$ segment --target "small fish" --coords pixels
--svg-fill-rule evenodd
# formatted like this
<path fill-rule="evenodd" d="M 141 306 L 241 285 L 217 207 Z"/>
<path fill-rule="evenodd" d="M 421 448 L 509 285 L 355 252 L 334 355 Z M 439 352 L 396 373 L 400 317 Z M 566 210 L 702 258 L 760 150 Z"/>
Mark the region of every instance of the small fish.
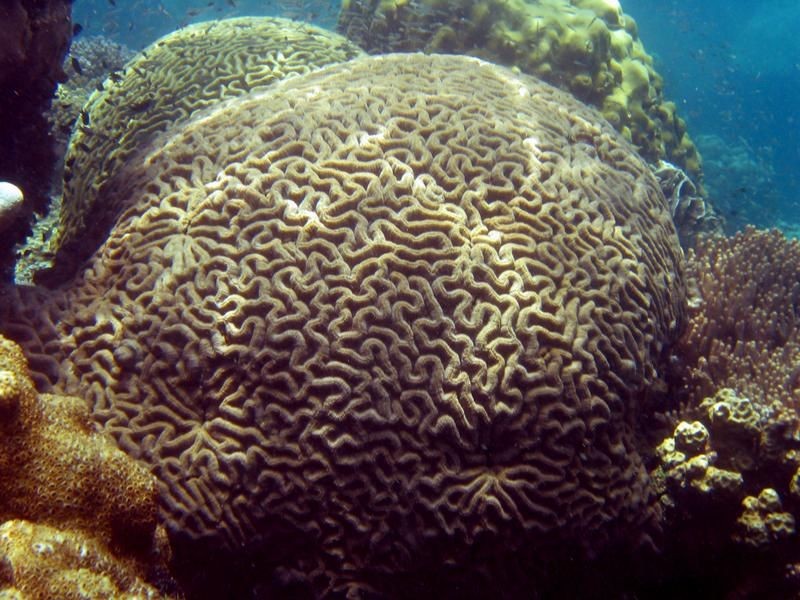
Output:
<path fill-rule="evenodd" d="M 116 5 L 116 0 L 108 0 L 108 1 L 110 5 L 115 7 Z"/>
<path fill-rule="evenodd" d="M 122 74 L 118 71 L 114 71 L 109 74 L 109 78 L 112 82 L 116 83 L 120 83 L 123 79 L 123 78 Z"/>
<path fill-rule="evenodd" d="M 86 125 L 90 125 L 90 117 L 88 112 L 85 108 L 80 110 L 80 118 L 82 122 Z"/>
<path fill-rule="evenodd" d="M 75 56 L 71 57 L 71 65 L 72 67 L 78 75 L 82 75 L 83 74 L 83 70 L 81 65 L 79 61 Z"/>
<path fill-rule="evenodd" d="M 79 23 L 75 23 L 73 26 L 73 37 L 75 37 L 79 35 L 83 30 L 83 26 Z"/>

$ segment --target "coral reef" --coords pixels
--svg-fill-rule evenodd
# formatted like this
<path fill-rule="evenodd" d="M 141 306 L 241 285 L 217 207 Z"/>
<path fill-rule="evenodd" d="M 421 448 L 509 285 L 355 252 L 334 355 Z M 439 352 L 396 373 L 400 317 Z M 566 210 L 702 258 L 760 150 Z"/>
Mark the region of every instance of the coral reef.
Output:
<path fill-rule="evenodd" d="M 669 203 L 671 213 L 683 248 L 692 248 L 696 243 L 699 235 L 715 235 L 722 234 L 722 221 L 713 207 L 702 195 L 700 191 L 683 170 L 663 160 L 659 160 L 656 164 L 651 166 L 665 196 Z"/>
<path fill-rule="evenodd" d="M 5 278 L 12 268 L 14 243 L 22 242 L 28 231 L 28 222 L 34 211 L 43 211 L 47 205 L 52 172 L 56 159 L 49 137 L 49 127 L 43 114 L 49 106 L 57 82 L 65 78 L 61 66 L 72 34 L 70 0 L 7 0 L 0 5 L 0 123 L 0 180 L 13 182 L 24 191 L 26 199 L 13 227 L 7 229 L 0 243 L 0 277 Z"/>
<path fill-rule="evenodd" d="M 109 597 L 99 592 L 91 596 L 88 589 L 113 579 L 118 589 L 132 594 L 134 590 L 152 588 L 145 581 L 156 569 L 167 580 L 164 563 L 170 549 L 156 522 L 156 482 L 147 471 L 116 447 L 110 438 L 96 431 L 86 403 L 78 398 L 37 394 L 28 373 L 25 359 L 20 348 L 8 340 L 0 337 L 0 517 L 0 590 L 7 591 L 9 586 L 30 598 Z M 80 589 L 90 595 L 78 596 Z"/>
<path fill-rule="evenodd" d="M 669 485 L 661 501 L 672 508 L 665 512 L 673 546 L 667 553 L 684 558 L 683 571 L 711 580 L 710 572 L 735 573 L 715 595 L 729 597 L 796 597 L 800 592 L 800 545 L 793 528 L 800 513 L 800 500 L 794 492 L 800 460 L 800 441 L 798 411 L 800 396 L 800 320 L 800 242 L 787 240 L 781 233 L 748 228 L 731 238 L 717 237 L 701 238 L 695 249 L 688 253 L 689 319 L 687 329 L 672 350 L 670 379 L 676 403 L 680 403 L 679 418 L 687 422 L 700 421 L 711 435 L 705 449 L 688 455 L 683 464 L 700 463 L 728 472 L 729 481 L 739 474 L 742 484 L 724 494 L 710 485 L 703 495 L 683 493 L 692 486 Z M 663 460 L 663 446 L 660 469 L 676 470 Z M 704 539 L 702 550 L 696 550 L 696 539 Z M 706 475 L 693 470 L 697 482 Z M 661 479 L 670 482 L 669 472 Z"/>
<path fill-rule="evenodd" d="M 247 17 L 200 23 L 185 27 L 158 40 L 128 63 L 123 72 L 113 73 L 91 97 L 84 109 L 77 129 L 71 139 L 67 155 L 58 236 L 54 243 L 56 252 L 54 272 L 38 281 L 61 281 L 100 244 L 130 196 L 125 165 L 168 128 L 177 126 L 195 113 L 220 101 L 263 88 L 278 80 L 360 55 L 361 51 L 341 36 L 313 26 L 283 19 Z"/>
<path fill-rule="evenodd" d="M 68 142 L 82 110 L 92 92 L 102 87 L 109 73 L 119 71 L 134 54 L 132 50 L 115 43 L 103 36 L 91 36 L 73 42 L 64 63 L 64 70 L 69 78 L 58 86 L 52 106 L 47 115 L 50 125 L 52 143 L 58 159 L 55 169 L 51 200 L 47 210 L 36 213 L 31 232 L 25 241 L 16 248 L 16 261 L 14 267 L 14 281 L 19 284 L 32 284 L 36 273 L 51 268 L 57 248 L 64 161 Z M 81 127 L 88 127 L 82 122 Z"/>
<path fill-rule="evenodd" d="M 764 231 L 749 228 L 730 238 L 718 237 L 705 238 L 688 254 L 687 269 L 690 292 L 688 329 L 675 347 L 672 361 L 676 393 L 682 402 L 693 405 L 722 388 L 731 388 L 759 403 L 778 401 L 792 408 L 800 407 L 800 338 L 800 241 L 788 240 L 778 231 Z"/>
<path fill-rule="evenodd" d="M 663 98 L 663 84 L 639 38 L 634 20 L 623 13 L 617 0 L 459 0 L 455 2 L 436 0 L 417 0 L 378 2 L 347 0 L 343 4 L 337 29 L 369 52 L 406 51 L 422 50 L 473 55 L 535 75 L 574 94 L 579 99 L 600 108 L 604 115 L 637 149 L 650 162 L 666 159 L 680 166 L 700 185 L 702 180 L 700 155 L 686 132 L 685 122 L 677 116 L 675 104 Z"/>
<path fill-rule="evenodd" d="M 724 228 L 727 233 L 732 234 L 750 225 L 762 228 L 775 227 L 779 210 L 780 195 L 775 188 L 774 177 L 770 149 L 766 147 L 754 149 L 743 138 L 733 139 L 724 139 L 717 135 L 701 134 L 696 140 L 704 158 L 704 186 L 708 196 L 724 219 Z"/>
<path fill-rule="evenodd" d="M 64 157 L 70 136 L 78 120 L 81 110 L 95 90 L 102 88 L 110 73 L 122 70 L 125 64 L 136 55 L 134 51 L 103 36 L 98 35 L 78 39 L 72 42 L 63 66 L 67 79 L 58 85 L 53 105 L 48 113 L 52 134 L 55 140 L 57 154 L 60 158 L 61 163 L 55 183 L 59 187 L 53 192 L 60 193 Z"/>
<path fill-rule="evenodd" d="M 715 569 L 730 570 L 731 565 L 742 565 L 726 577 L 714 595 L 729 597 L 734 589 L 740 597 L 793 597 L 800 590 L 790 574 L 800 555 L 800 545 L 795 534 L 796 516 L 800 510 L 793 488 L 800 465 L 800 420 L 796 411 L 778 402 L 756 402 L 729 389 L 722 389 L 692 408 L 685 409 L 682 420 L 656 450 L 656 468 L 650 473 L 660 493 L 665 525 L 670 531 L 665 555 L 685 562 L 680 568 L 672 567 L 684 577 L 706 577 Z"/>
<path fill-rule="evenodd" d="M 684 293 L 677 236 L 657 181 L 638 155 L 596 112 L 547 84 L 473 58 L 416 55 L 361 58 L 280 82 L 266 91 L 237 98 L 188 121 L 126 167 L 134 187 L 127 208 L 90 264 L 72 283 L 36 302 L 20 289 L 6 293 L 1 323 L 28 351 L 55 389 L 79 392 L 93 399 L 94 413 L 127 452 L 148 462 L 159 478 L 163 513 L 182 553 L 189 546 L 249 555 L 245 563 L 273 585 L 304 584 L 320 594 L 361 590 L 411 590 L 421 577 L 455 571 L 492 586 L 499 571 L 509 581 L 546 574 L 548 561 L 600 552 L 608 546 L 646 544 L 658 514 L 636 443 L 640 399 L 659 379 L 660 358 L 683 324 Z M 221 571 L 190 565 L 195 578 Z"/>

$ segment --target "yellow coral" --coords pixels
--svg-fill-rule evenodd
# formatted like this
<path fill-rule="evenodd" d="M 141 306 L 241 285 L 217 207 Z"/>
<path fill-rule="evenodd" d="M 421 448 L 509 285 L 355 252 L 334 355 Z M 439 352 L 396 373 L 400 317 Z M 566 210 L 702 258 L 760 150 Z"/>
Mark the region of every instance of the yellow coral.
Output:
<path fill-rule="evenodd" d="M 663 100 L 663 83 L 639 38 L 635 21 L 623 13 L 618 0 L 459 0 L 447 3 L 437 0 L 408 0 L 403 3 L 392 1 L 378 3 L 354 0 L 343 5 L 338 29 L 370 52 L 421 50 L 475 55 L 540 77 L 572 93 L 582 100 L 601 108 L 605 117 L 651 162 L 666 159 L 682 167 L 700 183 L 702 165 L 696 148 L 686 132 L 685 124 L 676 116 L 674 105 Z M 404 36 L 395 34 L 399 25 L 405 28 Z"/>
<path fill-rule="evenodd" d="M 0 555 L 3 559 L 3 567 L 0 571 L 0 598 L 24 598 L 28 600 L 98 600 L 112 598 L 116 600 L 133 600 L 145 598 L 156 600 L 167 597 L 154 586 L 144 581 L 134 562 L 116 557 L 93 538 L 81 532 L 65 530 L 21 520 L 11 520 L 0 525 Z"/>
<path fill-rule="evenodd" d="M 8 521 L 1 531 L 2 553 L 12 565 L 16 559 L 9 544 L 19 549 L 27 546 L 18 539 L 21 534 L 31 541 L 41 535 L 53 539 L 54 531 L 41 529 L 45 525 L 61 529 L 60 539 L 87 539 L 103 553 L 120 557 L 127 562 L 129 570 L 145 573 L 145 565 L 168 551 L 156 521 L 156 482 L 150 473 L 114 446 L 112 440 L 96 431 L 85 402 L 77 398 L 36 393 L 25 359 L 19 346 L 0 336 L 0 522 Z M 25 591 L 27 598 L 68 598 L 69 594 Z M 0 584 L 18 585 L 17 577 L 28 578 L 31 565 L 13 573 L 12 581 L 0 579 Z M 34 521 L 36 525 L 8 525 L 15 520 Z M 59 569 L 58 564 L 52 563 L 46 568 Z"/>
<path fill-rule="evenodd" d="M 663 480 L 670 485 L 672 490 L 679 493 L 690 490 L 712 500 L 721 494 L 730 497 L 743 487 L 744 479 L 740 473 L 715 466 L 717 454 L 711 450 L 709 432 L 700 421 L 678 423 L 671 437 L 666 438 L 655 450 L 661 464 L 660 472 L 653 475 L 657 480 Z"/>
<path fill-rule="evenodd" d="M 742 501 L 742 513 L 737 521 L 738 530 L 734 537 L 736 541 L 752 547 L 762 548 L 793 535 L 795 531 L 795 521 L 791 513 L 784 512 L 779 494 L 773 488 L 764 488 L 757 497 L 749 496 Z"/>

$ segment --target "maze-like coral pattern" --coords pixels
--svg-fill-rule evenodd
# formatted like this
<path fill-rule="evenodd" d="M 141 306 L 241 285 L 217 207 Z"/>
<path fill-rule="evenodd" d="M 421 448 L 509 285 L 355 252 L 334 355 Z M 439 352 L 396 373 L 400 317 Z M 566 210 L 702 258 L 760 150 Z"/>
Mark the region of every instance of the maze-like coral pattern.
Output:
<path fill-rule="evenodd" d="M 683 291 L 677 238 L 657 183 L 636 153 L 592 110 L 542 82 L 468 57 L 395 55 L 355 60 L 281 83 L 269 91 L 236 99 L 187 124 L 144 161 L 141 169 L 158 174 L 141 189 L 86 272 L 44 310 L 60 333 L 65 369 L 58 387 L 92 396 L 96 414 L 127 451 L 151 464 L 161 483 L 164 512 L 173 530 L 230 546 L 260 539 L 300 570 L 310 556 L 344 579 L 455 560 L 477 542 L 509 551 L 552 535 L 593 545 L 650 519 L 649 484 L 633 440 L 638 397 L 657 377 L 658 356 L 682 322 Z M 18 316 L 14 336 L 26 337 Z"/>
<path fill-rule="evenodd" d="M 422 51 L 472 55 L 531 74 L 573 94 L 582 101 L 599 108 L 606 119 L 632 143 L 647 161 L 654 163 L 666 159 L 680 166 L 699 184 L 702 179 L 701 158 L 673 102 L 667 101 L 663 92 L 664 85 L 640 39 L 634 19 L 623 12 L 618 0 L 413 0 L 347 0 L 342 3 L 337 29 L 370 53 Z"/>
<path fill-rule="evenodd" d="M 244 17 L 196 24 L 171 33 L 148 47 L 127 64 L 123 72 L 113 73 L 91 97 L 81 114 L 67 154 L 58 243 L 57 268 L 71 274 L 74 264 L 85 258 L 100 245 L 114 219 L 131 199 L 131 187 L 124 167 L 139 154 L 149 152 L 155 140 L 167 129 L 185 121 L 197 112 L 222 100 L 267 87 L 280 79 L 308 72 L 321 66 L 347 60 L 363 53 L 343 37 L 311 25 L 278 18 Z"/>

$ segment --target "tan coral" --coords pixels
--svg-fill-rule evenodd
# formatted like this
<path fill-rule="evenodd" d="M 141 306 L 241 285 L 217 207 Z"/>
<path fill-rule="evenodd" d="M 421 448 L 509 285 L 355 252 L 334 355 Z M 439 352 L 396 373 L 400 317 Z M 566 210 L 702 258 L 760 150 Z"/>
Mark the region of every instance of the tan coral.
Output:
<path fill-rule="evenodd" d="M 56 527 L 73 550 L 84 542 L 137 577 L 143 578 L 149 565 L 162 562 L 168 549 L 158 531 L 156 519 L 156 487 L 152 475 L 114 446 L 111 439 L 97 431 L 89 416 L 87 403 L 77 398 L 37 394 L 28 374 L 26 361 L 19 347 L 5 338 L 0 338 L 0 523 L 5 521 L 0 538 L 5 561 L 11 561 L 2 570 L 2 583 L 17 586 L 31 598 L 65 598 L 69 596 L 38 591 L 43 583 L 33 582 L 26 573 L 29 567 L 35 570 L 61 569 L 59 561 L 31 564 L 29 558 L 19 557 L 20 563 L 28 566 L 16 568 L 18 553 L 41 538 L 53 539 L 56 529 L 48 529 L 45 525 Z"/>
<path fill-rule="evenodd" d="M 362 54 L 358 48 L 341 36 L 311 25 L 278 18 L 243 17 L 195 24 L 180 29 L 158 40 L 129 62 L 122 72 L 113 73 L 89 99 L 71 139 L 67 155 L 58 237 L 55 242 L 57 279 L 62 280 L 101 243 L 113 221 L 126 204 L 131 185 L 126 176 L 124 164 L 139 153 L 148 151 L 156 137 L 170 127 L 174 127 L 199 111 L 223 100 L 267 87 L 275 81 L 307 72 L 324 65 L 346 60 Z"/>
<path fill-rule="evenodd" d="M 462 0 L 446 2 L 442 0 L 412 0 L 399 5 L 353 0 L 343 4 L 337 29 L 371 53 L 394 51 L 432 51 L 473 55 L 538 76 L 600 109 L 605 117 L 652 163 L 664 158 L 684 168 L 700 187 L 702 180 L 702 168 L 700 156 L 672 102 L 665 101 L 663 81 L 639 38 L 635 21 L 624 13 L 616 0 Z"/>
<path fill-rule="evenodd" d="M 659 379 L 660 358 L 682 323 L 681 253 L 664 197 L 649 169 L 599 114 L 541 81 L 472 58 L 392 54 L 356 60 L 282 82 L 264 92 L 237 99 L 187 123 L 131 168 L 151 174 L 85 272 L 43 305 L 14 301 L 2 321 L 36 352 L 38 337 L 64 360 L 59 389 L 79 391 L 94 399 L 94 412 L 128 452 L 150 463 L 160 479 L 164 515 L 174 533 L 235 552 L 260 541 L 258 560 L 308 582 L 320 594 L 367 585 L 387 585 L 386 577 L 451 565 L 469 572 L 476 543 L 492 556 L 508 556 L 520 548 L 544 561 L 552 539 L 563 548 L 600 553 L 610 539 L 626 544 L 643 542 L 657 513 L 635 438 L 641 396 Z"/>
<path fill-rule="evenodd" d="M 689 308 L 690 318 L 686 332 L 674 349 L 674 358 L 676 389 L 682 401 L 694 406 L 723 388 L 730 388 L 761 406 L 777 405 L 775 411 L 800 408 L 800 309 L 800 241 L 786 239 L 779 231 L 764 231 L 749 228 L 730 238 L 706 237 L 687 257 L 692 292 Z"/>
<path fill-rule="evenodd" d="M 779 494 L 773 488 L 764 488 L 757 497 L 749 496 L 742 501 L 742 513 L 737 521 L 738 531 L 734 539 L 739 542 L 757 548 L 764 548 L 773 543 L 785 540 L 795 534 L 795 520 L 792 514 L 784 511 Z"/>
<path fill-rule="evenodd" d="M 142 600 L 166 600 L 168 596 L 142 578 L 141 568 L 133 561 L 121 559 L 113 554 L 93 537 L 76 530 L 66 530 L 22 520 L 11 520 L 0 524 L 0 598 L 18 598 L 28 600 Z"/>
<path fill-rule="evenodd" d="M 661 472 L 652 474 L 656 480 L 663 480 L 667 487 L 664 491 L 666 495 L 662 497 L 662 502 L 672 507 L 681 507 L 698 499 L 705 503 L 724 501 L 729 498 L 734 497 L 743 488 L 744 480 L 740 473 L 715 466 L 719 457 L 711 446 L 709 432 L 701 422 L 696 421 L 691 423 L 685 422 L 678 423 L 671 437 L 666 438 L 656 449 L 656 455 L 659 459 Z M 688 499 L 683 497 L 688 493 L 692 495 Z"/>

